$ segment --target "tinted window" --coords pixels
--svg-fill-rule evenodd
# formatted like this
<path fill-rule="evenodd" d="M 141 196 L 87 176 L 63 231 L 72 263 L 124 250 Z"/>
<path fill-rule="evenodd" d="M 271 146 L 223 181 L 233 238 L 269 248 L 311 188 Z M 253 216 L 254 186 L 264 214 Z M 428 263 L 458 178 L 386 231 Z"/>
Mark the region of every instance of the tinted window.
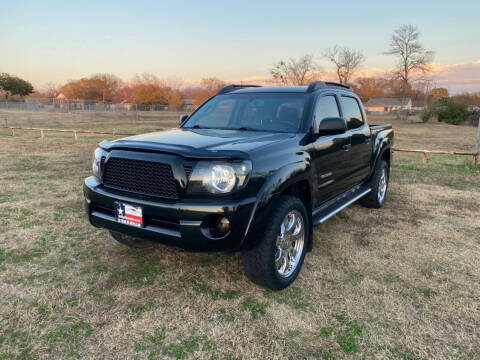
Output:
<path fill-rule="evenodd" d="M 317 130 L 321 121 L 325 118 L 336 117 L 341 117 L 338 108 L 337 103 L 334 96 L 326 96 L 318 98 L 316 103 L 315 112 L 315 126 Z"/>
<path fill-rule="evenodd" d="M 348 130 L 357 128 L 363 125 L 363 121 L 362 114 L 360 107 L 356 99 L 349 97 L 344 96 L 340 99 L 342 99 L 342 104 L 344 113 L 344 117 L 347 122 L 347 128 Z"/>
<path fill-rule="evenodd" d="M 233 110 L 235 103 L 232 99 L 225 98 L 215 102 L 210 101 L 202 108 L 203 112 L 206 116 L 200 117 L 198 120 L 197 125 L 201 126 L 216 127 L 222 127 L 227 126 Z"/>
<path fill-rule="evenodd" d="M 207 128 L 233 129 L 246 128 L 261 131 L 296 132 L 299 130 L 304 113 L 305 106 L 308 96 L 303 93 L 245 93 L 243 94 L 229 94 L 216 96 L 203 106 L 195 113 L 190 117 L 183 127 L 190 128 L 195 126 Z"/>

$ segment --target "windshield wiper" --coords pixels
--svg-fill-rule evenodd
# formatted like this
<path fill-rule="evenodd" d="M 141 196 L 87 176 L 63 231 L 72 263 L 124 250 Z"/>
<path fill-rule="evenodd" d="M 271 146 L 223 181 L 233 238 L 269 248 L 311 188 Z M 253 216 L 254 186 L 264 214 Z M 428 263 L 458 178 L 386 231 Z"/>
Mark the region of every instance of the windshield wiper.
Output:
<path fill-rule="evenodd" d="M 232 127 L 207 127 L 198 125 L 194 125 L 190 127 L 186 127 L 184 128 L 197 129 L 204 129 L 223 130 L 242 131 L 249 131 L 262 132 L 266 130 L 262 130 L 248 127 L 230 128 Z"/>
<path fill-rule="evenodd" d="M 254 131 L 258 132 L 265 131 L 263 130 L 247 127 L 240 127 L 238 128 L 232 128 L 232 130 L 247 131 Z"/>
<path fill-rule="evenodd" d="M 189 127 L 187 128 L 200 129 L 214 129 L 210 127 L 206 127 L 202 126 L 196 124 L 196 125 L 191 126 L 193 127 Z"/>

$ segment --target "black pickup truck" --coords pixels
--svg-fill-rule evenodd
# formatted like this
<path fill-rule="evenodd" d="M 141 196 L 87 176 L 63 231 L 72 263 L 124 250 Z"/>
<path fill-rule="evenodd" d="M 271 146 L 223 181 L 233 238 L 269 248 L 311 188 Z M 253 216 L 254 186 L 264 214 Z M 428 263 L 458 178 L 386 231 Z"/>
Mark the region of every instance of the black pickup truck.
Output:
<path fill-rule="evenodd" d="M 387 193 L 393 141 L 392 125 L 368 125 L 363 105 L 351 88 L 337 83 L 315 82 L 307 86 L 283 87 L 261 87 L 253 85 L 229 85 L 222 89 L 190 115 L 181 115 L 179 129 L 139 135 L 110 142 L 104 140 L 94 152 L 93 175 L 84 181 L 84 193 L 87 214 L 92 225 L 108 229 L 115 239 L 128 246 L 146 247 L 158 242 L 189 251 L 220 251 L 230 253 L 241 251 L 244 273 L 255 283 L 273 289 L 283 289 L 294 281 L 300 270 L 307 252 L 312 249 L 312 226 L 320 224 L 355 201 L 369 208 L 381 208 Z"/>

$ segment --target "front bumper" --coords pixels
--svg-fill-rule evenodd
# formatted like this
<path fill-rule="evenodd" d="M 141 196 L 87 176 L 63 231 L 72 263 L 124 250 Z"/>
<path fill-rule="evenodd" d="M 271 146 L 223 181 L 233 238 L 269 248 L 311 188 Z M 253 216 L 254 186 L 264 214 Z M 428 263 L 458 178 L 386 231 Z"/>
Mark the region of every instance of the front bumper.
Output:
<path fill-rule="evenodd" d="M 86 179 L 84 184 L 85 207 L 90 223 L 94 226 L 104 228 L 190 251 L 234 251 L 240 248 L 245 237 L 256 199 L 248 198 L 238 201 L 186 202 L 180 201 L 173 203 L 163 202 L 140 197 L 133 197 L 117 191 L 106 188 L 93 176 Z M 145 226 L 140 228 L 116 222 L 114 211 L 114 201 L 116 201 L 142 206 Z M 224 236 L 220 238 L 214 238 L 208 230 L 208 221 L 217 216 L 225 216 L 230 222 L 230 231 Z"/>

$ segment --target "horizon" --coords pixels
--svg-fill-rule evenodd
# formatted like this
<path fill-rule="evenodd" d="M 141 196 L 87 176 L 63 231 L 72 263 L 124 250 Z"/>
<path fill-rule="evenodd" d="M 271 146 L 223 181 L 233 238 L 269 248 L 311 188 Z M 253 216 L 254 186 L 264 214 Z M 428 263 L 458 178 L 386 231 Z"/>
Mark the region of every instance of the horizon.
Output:
<path fill-rule="evenodd" d="M 97 73 L 111 73 L 126 81 L 141 73 L 151 73 L 162 79 L 180 81 L 186 84 L 197 83 L 201 78 L 215 77 L 228 82 L 262 82 L 270 78 L 269 69 L 280 59 L 297 58 L 311 53 L 325 72 L 325 80 L 331 80 L 332 68 L 320 54 L 322 50 L 336 44 L 362 50 L 366 59 L 355 76 L 381 76 L 396 65 L 394 57 L 383 54 L 388 48 L 392 32 L 404 23 L 418 26 L 421 33 L 420 41 L 426 48 L 436 52 L 430 77 L 440 87 L 445 87 L 452 93 L 480 91 L 480 48 L 471 46 L 479 36 L 470 30 L 477 26 L 476 14 L 480 11 L 480 4 L 463 1 L 452 3 L 428 1 L 420 3 L 410 1 L 381 7 L 375 0 L 360 4 L 350 1 L 344 2 L 340 16 L 324 16 L 339 12 L 336 5 L 313 2 L 294 4 L 284 1 L 268 1 L 258 4 L 211 2 L 204 4 L 188 1 L 179 4 L 145 1 L 133 4 L 125 2 L 105 2 L 100 4 L 90 1 L 74 4 L 51 1 L 48 6 L 32 1 L 4 4 L 0 19 L 5 36 L 0 39 L 0 46 L 3 50 L 0 71 L 19 76 L 29 81 L 38 89 L 49 83 L 60 84 Z M 330 29 L 325 35 L 322 28 Z"/>

